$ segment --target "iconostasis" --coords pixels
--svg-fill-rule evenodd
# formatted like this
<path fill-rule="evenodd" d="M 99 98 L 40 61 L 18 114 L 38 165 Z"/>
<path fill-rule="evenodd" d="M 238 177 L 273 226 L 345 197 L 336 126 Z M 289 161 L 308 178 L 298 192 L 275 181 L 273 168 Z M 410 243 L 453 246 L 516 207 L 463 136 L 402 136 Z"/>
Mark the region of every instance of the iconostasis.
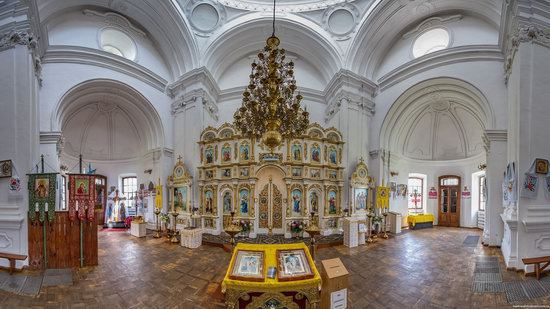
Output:
<path fill-rule="evenodd" d="M 344 184 L 342 158 L 344 144 L 341 133 L 335 128 L 324 129 L 317 124 L 311 124 L 301 139 L 287 140 L 272 153 L 261 142 L 241 136 L 231 124 L 225 124 L 218 128 L 208 127 L 202 132 L 199 144 L 201 152 L 198 183 L 200 196 L 199 201 L 203 227 L 208 233 L 219 234 L 231 222 L 231 213 L 234 212 L 234 220 L 238 220 L 246 227 L 245 232 L 253 237 L 258 234 L 266 234 L 270 231 L 274 234 L 283 234 L 290 238 L 290 225 L 298 223 L 307 223 L 314 211 L 314 219 L 321 227 L 324 235 L 335 233 L 339 230 L 338 219 L 342 217 L 342 196 Z"/>

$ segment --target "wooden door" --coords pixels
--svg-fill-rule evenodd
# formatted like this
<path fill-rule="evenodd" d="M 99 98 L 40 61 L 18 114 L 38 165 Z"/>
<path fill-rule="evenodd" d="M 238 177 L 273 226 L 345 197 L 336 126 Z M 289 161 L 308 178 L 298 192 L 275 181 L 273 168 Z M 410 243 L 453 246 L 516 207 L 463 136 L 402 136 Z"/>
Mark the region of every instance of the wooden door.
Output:
<path fill-rule="evenodd" d="M 438 226 L 459 227 L 460 223 L 461 179 L 457 176 L 440 176 L 439 181 L 438 213 Z"/>

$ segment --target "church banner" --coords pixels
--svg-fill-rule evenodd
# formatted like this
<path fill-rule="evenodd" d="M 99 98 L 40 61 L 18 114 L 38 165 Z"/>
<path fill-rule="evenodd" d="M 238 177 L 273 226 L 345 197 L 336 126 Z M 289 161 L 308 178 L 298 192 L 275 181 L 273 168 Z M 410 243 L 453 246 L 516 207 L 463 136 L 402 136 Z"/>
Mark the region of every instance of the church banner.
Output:
<path fill-rule="evenodd" d="M 78 215 L 78 219 L 82 221 L 87 218 L 90 222 L 94 220 L 94 209 L 96 197 L 95 180 L 95 176 L 93 175 L 69 174 L 69 220 L 74 221 Z"/>
<path fill-rule="evenodd" d="M 56 188 L 56 183 L 57 173 L 48 173 L 44 174 L 30 174 L 28 182 L 29 202 L 29 209 L 28 214 L 30 221 L 36 221 L 36 207 L 38 204 L 39 220 L 40 222 L 44 222 L 46 214 L 46 203 L 48 206 L 48 221 L 53 222 L 55 218 Z"/>
<path fill-rule="evenodd" d="M 377 204 L 376 202 L 377 208 L 380 208 L 385 209 L 389 208 L 389 195 L 390 187 L 380 186 L 377 189 Z"/>

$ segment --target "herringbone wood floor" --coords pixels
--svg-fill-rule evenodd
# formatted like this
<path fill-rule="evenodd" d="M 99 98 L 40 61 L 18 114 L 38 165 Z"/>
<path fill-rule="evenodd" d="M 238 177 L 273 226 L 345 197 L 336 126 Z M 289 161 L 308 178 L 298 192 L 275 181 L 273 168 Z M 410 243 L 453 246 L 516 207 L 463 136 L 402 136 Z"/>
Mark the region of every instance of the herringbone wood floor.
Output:
<path fill-rule="evenodd" d="M 218 286 L 224 275 L 230 256 L 220 248 L 204 246 L 193 250 L 170 244 L 166 239 L 135 238 L 126 233 L 116 232 L 100 232 L 99 267 L 75 271 L 75 285 L 62 287 L 43 287 L 38 297 L 34 298 L 0 292 L 0 308 L 224 308 Z M 497 294 L 475 294 L 470 291 L 476 255 L 498 255 L 503 266 L 499 248 L 467 247 L 462 244 L 467 235 L 480 235 L 479 230 L 436 227 L 407 233 L 388 240 L 381 240 L 374 244 L 351 249 L 342 246 L 318 249 L 318 260 L 327 258 L 340 257 L 350 272 L 349 296 L 351 308 L 510 308 L 503 293 Z M 502 269 L 503 281 L 521 280 L 522 275 Z M 520 305 L 550 304 L 550 298 L 546 297 Z"/>

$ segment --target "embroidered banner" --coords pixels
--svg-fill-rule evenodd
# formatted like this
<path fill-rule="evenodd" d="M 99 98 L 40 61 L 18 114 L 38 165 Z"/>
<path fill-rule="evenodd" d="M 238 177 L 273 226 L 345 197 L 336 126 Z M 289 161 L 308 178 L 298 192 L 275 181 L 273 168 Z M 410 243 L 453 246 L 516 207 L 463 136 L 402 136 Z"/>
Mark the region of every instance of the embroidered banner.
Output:
<path fill-rule="evenodd" d="M 517 177 L 515 169 L 515 161 L 508 164 L 506 171 L 504 175 L 503 186 L 502 191 L 503 189 L 503 203 L 506 205 L 511 204 L 515 204 L 517 201 Z"/>
<path fill-rule="evenodd" d="M 95 175 L 69 174 L 69 220 L 74 221 L 78 215 L 78 220 L 85 220 L 86 218 L 90 221 L 94 221 L 94 209 L 96 197 L 95 180 Z"/>
<path fill-rule="evenodd" d="M 389 196 L 390 188 L 381 186 L 377 188 L 377 202 L 376 204 L 377 208 L 389 208 Z"/>
<path fill-rule="evenodd" d="M 546 176 L 544 177 L 545 181 L 544 185 L 545 191 L 545 197 L 549 199 L 550 199 L 550 176 Z"/>
<path fill-rule="evenodd" d="M 525 173 L 525 177 L 522 188 L 521 192 L 521 196 L 527 198 L 536 198 L 537 196 L 538 182 L 538 176 L 535 172 L 535 162 L 534 160 L 529 170 Z"/>
<path fill-rule="evenodd" d="M 46 214 L 46 203 L 48 206 L 48 221 L 53 222 L 55 218 L 56 188 L 56 182 L 57 174 L 53 173 L 48 173 L 44 174 L 30 174 L 28 183 L 29 203 L 29 207 L 28 216 L 31 221 L 36 221 L 36 207 L 38 203 L 39 219 L 40 222 L 44 222 Z"/>
<path fill-rule="evenodd" d="M 434 200 L 438 199 L 438 193 L 436 189 L 434 188 L 436 187 L 431 187 L 429 192 L 428 195 L 428 199 L 436 199 Z"/>

